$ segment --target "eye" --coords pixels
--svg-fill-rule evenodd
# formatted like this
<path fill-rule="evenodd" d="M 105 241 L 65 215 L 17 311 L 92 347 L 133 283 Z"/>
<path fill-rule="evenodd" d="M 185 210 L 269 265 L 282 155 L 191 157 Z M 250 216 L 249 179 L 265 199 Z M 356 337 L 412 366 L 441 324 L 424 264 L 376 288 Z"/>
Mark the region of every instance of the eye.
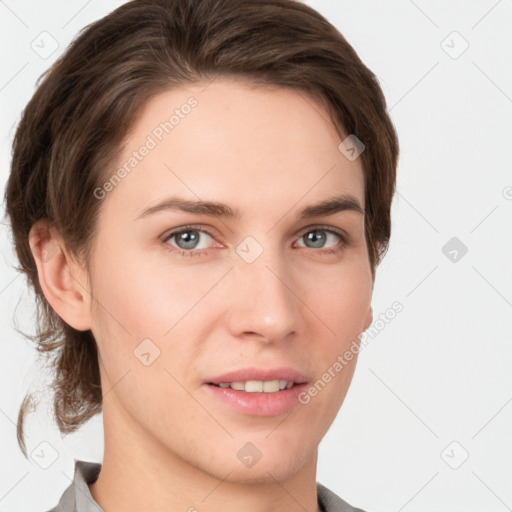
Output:
<path fill-rule="evenodd" d="M 175 249 L 168 248 L 173 252 L 177 252 L 184 256 L 191 256 L 203 254 L 201 250 L 209 247 L 210 241 L 214 238 L 206 231 L 193 226 L 185 226 L 177 230 L 170 233 L 163 240 L 167 246 L 170 245 Z M 169 243 L 174 239 L 176 245 Z"/>
<path fill-rule="evenodd" d="M 323 250 L 323 252 L 332 253 L 337 252 L 348 245 L 348 237 L 339 232 L 329 228 L 318 226 L 305 232 L 299 240 L 304 242 L 308 248 L 319 249 Z M 329 247 L 325 247 L 326 243 L 330 243 Z M 338 241 L 340 240 L 341 240 L 341 245 Z"/>
<path fill-rule="evenodd" d="M 168 250 L 181 256 L 187 257 L 207 255 L 208 253 L 207 249 L 211 246 L 211 241 L 216 239 L 208 232 L 197 226 L 184 226 L 171 232 L 164 237 L 165 246 Z M 330 227 L 316 226 L 307 230 L 298 240 L 297 243 L 301 241 L 309 245 L 300 245 L 298 246 L 316 250 L 321 253 L 336 253 L 341 251 L 348 246 L 350 241 L 348 235 L 342 233 Z"/>

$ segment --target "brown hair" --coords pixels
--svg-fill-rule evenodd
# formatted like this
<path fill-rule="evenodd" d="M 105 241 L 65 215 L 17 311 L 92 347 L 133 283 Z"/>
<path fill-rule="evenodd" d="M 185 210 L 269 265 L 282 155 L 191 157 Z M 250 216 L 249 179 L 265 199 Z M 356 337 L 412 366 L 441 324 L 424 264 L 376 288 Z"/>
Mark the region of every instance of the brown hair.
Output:
<path fill-rule="evenodd" d="M 72 432 L 101 410 L 102 395 L 96 345 L 91 331 L 79 331 L 66 324 L 48 304 L 40 287 L 35 264 L 28 240 L 29 231 L 35 222 L 44 218 L 59 231 L 69 252 L 89 268 L 90 250 L 101 203 L 92 192 L 104 182 L 141 107 L 155 94 L 190 82 L 209 81 L 220 75 L 241 77 L 255 84 L 294 88 L 320 100 L 326 106 L 340 135 L 355 134 L 366 146 L 361 156 L 365 178 L 365 231 L 373 277 L 376 267 L 387 250 L 391 229 L 390 208 L 395 189 L 398 143 L 396 132 L 387 113 L 385 99 L 375 75 L 364 65 L 354 50 L 337 29 L 315 10 L 296 0 L 133 0 L 83 30 L 64 53 L 42 77 L 42 81 L 24 111 L 14 138 L 11 171 L 4 196 L 21 270 L 34 290 L 37 309 L 37 334 L 28 338 L 35 342 L 38 351 L 52 356 L 55 419 L 62 434 Z M 26 455 L 23 428 L 24 417 L 32 405 L 32 395 L 26 395 L 18 413 L 17 436 L 22 451 Z"/>

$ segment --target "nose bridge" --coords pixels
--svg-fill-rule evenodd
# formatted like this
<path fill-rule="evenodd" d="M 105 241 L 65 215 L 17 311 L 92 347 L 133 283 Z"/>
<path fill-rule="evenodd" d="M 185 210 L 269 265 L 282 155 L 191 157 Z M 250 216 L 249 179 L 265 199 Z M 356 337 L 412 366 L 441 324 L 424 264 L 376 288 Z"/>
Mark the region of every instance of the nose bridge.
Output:
<path fill-rule="evenodd" d="M 238 334 L 247 333 L 259 334 L 264 337 L 266 341 L 276 341 L 292 332 L 298 328 L 297 322 L 298 318 L 297 299 L 293 292 L 292 275 L 286 262 L 284 253 L 280 249 L 269 242 L 261 242 L 253 237 L 247 237 L 236 248 L 237 255 L 232 275 L 233 283 L 233 295 L 231 317 L 231 329 Z M 270 234 L 265 240 L 273 239 Z"/>

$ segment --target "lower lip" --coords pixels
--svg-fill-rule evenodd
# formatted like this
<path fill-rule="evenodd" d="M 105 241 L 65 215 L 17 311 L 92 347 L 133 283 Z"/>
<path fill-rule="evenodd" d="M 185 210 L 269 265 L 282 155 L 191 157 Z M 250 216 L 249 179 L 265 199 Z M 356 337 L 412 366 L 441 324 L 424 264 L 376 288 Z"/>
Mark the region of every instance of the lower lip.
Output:
<path fill-rule="evenodd" d="M 269 393 L 263 392 L 248 392 L 237 390 L 230 388 L 223 388 L 210 384 L 205 385 L 209 391 L 213 396 L 226 403 L 238 412 L 248 415 L 259 416 L 275 416 L 288 411 L 299 404 L 298 395 L 307 388 L 307 383 L 293 385 L 291 388 Z"/>

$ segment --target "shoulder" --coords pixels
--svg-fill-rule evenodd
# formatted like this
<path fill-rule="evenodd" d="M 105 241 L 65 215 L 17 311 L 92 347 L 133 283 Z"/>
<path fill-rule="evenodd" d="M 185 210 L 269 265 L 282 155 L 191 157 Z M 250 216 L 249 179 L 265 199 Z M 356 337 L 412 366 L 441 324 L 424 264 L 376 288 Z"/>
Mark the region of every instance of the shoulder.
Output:
<path fill-rule="evenodd" d="M 101 468 L 101 464 L 79 460 L 75 460 L 74 475 L 72 482 L 64 491 L 57 505 L 46 512 L 103 512 L 102 510 L 92 497 L 89 490 L 88 485 L 96 480 Z"/>
<path fill-rule="evenodd" d="M 75 492 L 75 488 L 73 484 L 70 484 L 65 490 L 62 495 L 57 505 L 56 505 L 51 509 L 46 512 L 75 512 L 75 503 L 76 499 Z"/>
<path fill-rule="evenodd" d="M 353 507 L 333 492 L 323 485 L 317 482 L 317 491 L 319 506 L 323 512 L 365 512 L 364 510 L 357 508 Z"/>

